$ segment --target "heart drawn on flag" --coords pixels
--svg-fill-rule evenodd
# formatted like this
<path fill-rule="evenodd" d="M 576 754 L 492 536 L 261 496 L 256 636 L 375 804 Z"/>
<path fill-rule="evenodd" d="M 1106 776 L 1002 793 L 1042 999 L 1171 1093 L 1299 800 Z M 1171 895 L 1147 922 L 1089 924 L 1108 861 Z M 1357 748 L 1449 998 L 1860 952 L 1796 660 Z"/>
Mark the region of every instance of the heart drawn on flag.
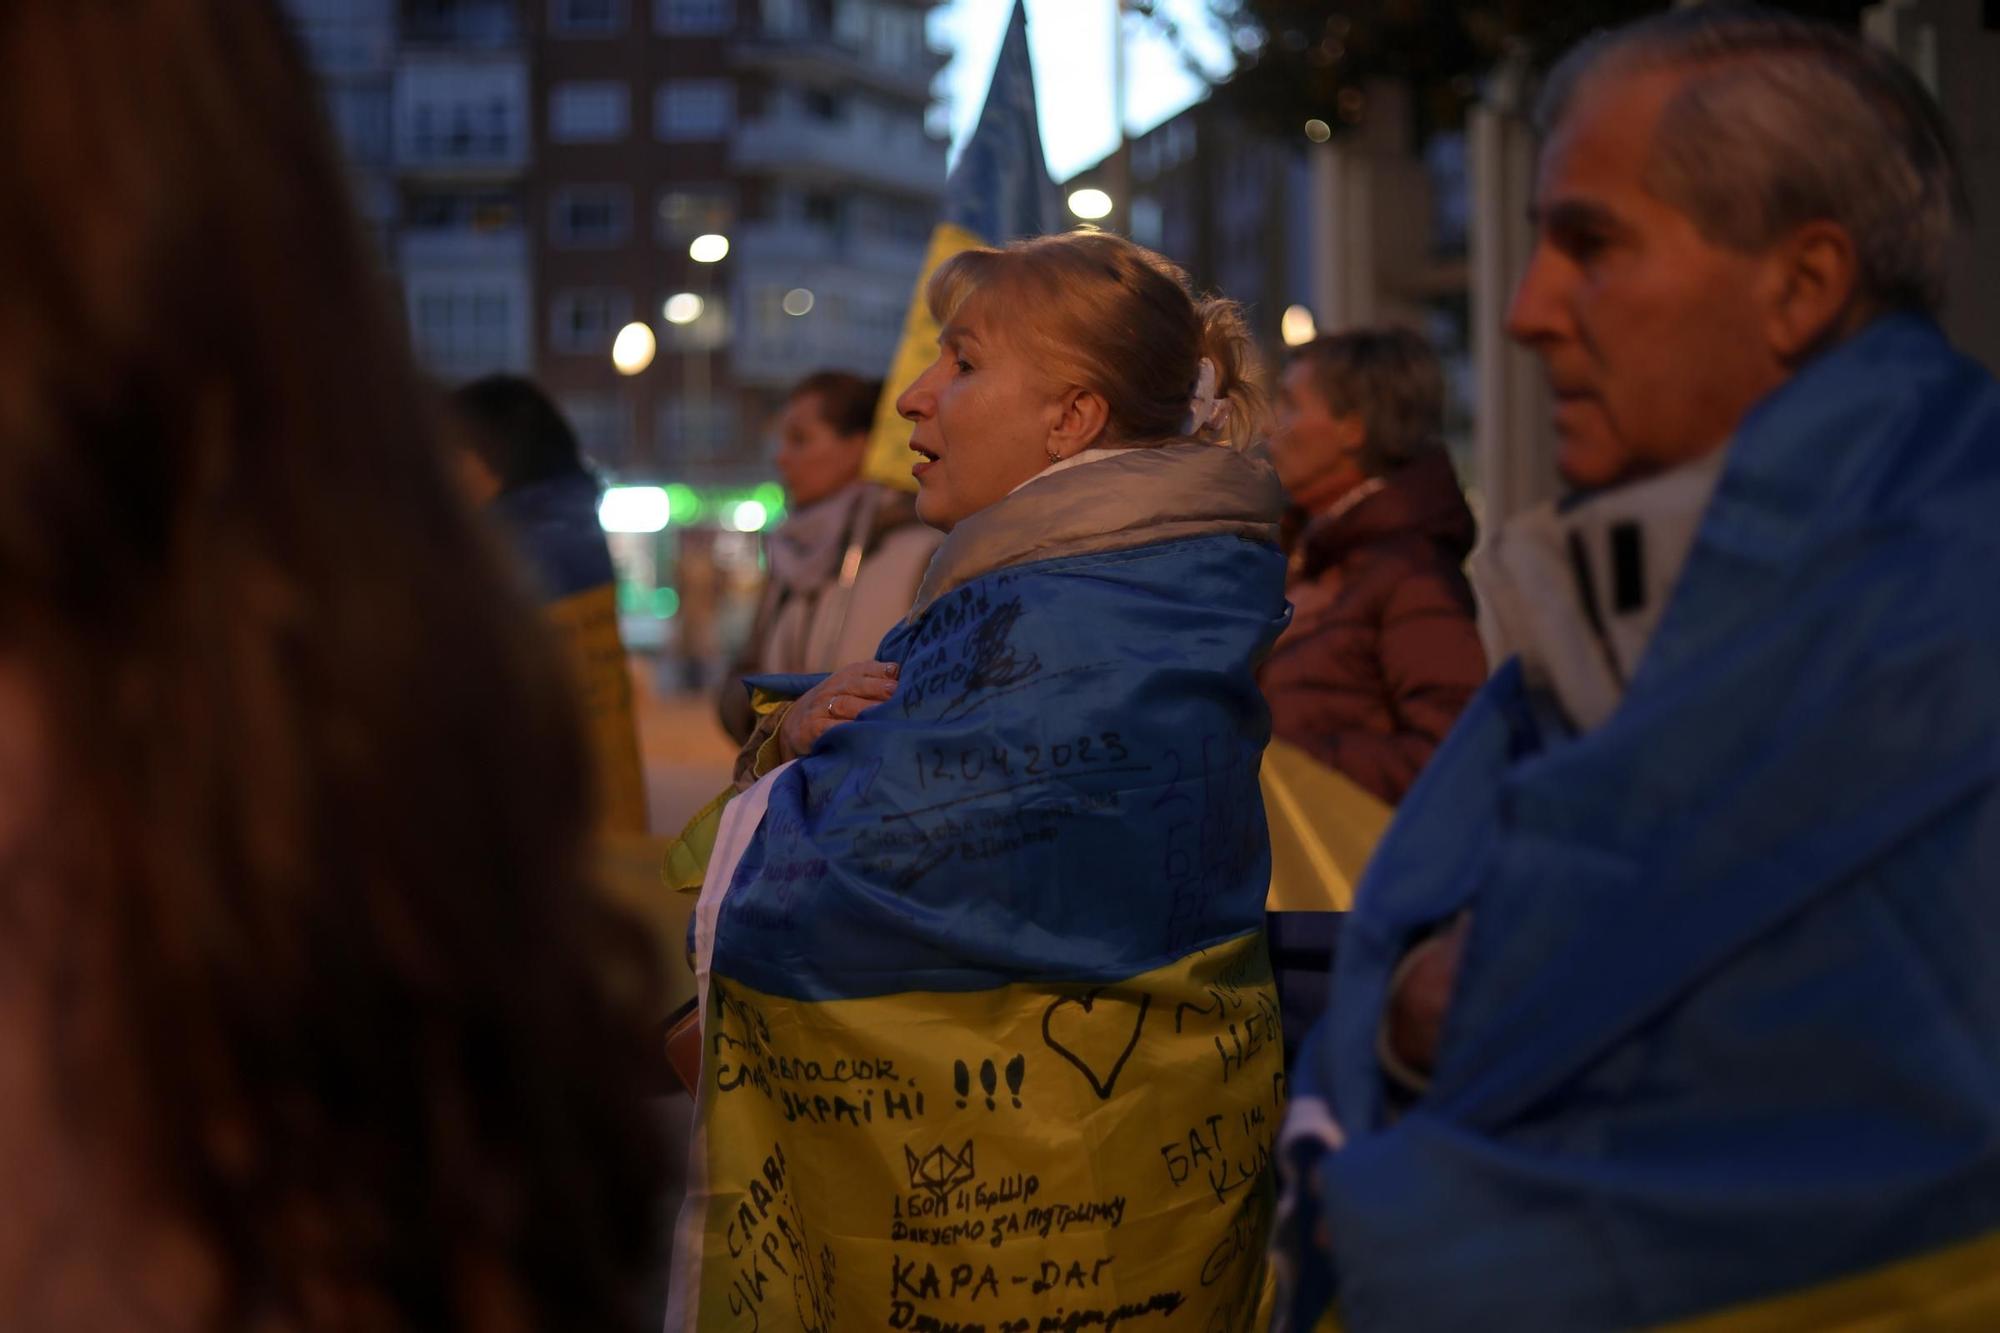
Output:
<path fill-rule="evenodd" d="M 1125 996 L 1101 987 L 1076 996 L 1056 999 L 1045 1010 L 1042 1027 L 1045 1044 L 1080 1071 L 1101 1101 L 1110 1099 L 1119 1075 L 1136 1046 L 1151 1002 L 1151 995 Z"/>

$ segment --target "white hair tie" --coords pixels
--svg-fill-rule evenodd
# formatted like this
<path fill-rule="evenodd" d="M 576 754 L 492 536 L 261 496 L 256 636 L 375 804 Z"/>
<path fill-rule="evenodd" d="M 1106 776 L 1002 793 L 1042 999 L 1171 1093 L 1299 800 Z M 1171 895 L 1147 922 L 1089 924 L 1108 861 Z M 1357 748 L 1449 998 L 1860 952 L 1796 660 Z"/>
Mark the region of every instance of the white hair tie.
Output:
<path fill-rule="evenodd" d="M 1198 374 L 1182 434 L 1190 437 L 1198 435 L 1207 427 L 1219 432 L 1226 428 L 1230 405 L 1226 399 L 1218 399 L 1217 393 L 1219 376 L 1217 367 L 1211 359 L 1205 357 L 1200 360 Z"/>

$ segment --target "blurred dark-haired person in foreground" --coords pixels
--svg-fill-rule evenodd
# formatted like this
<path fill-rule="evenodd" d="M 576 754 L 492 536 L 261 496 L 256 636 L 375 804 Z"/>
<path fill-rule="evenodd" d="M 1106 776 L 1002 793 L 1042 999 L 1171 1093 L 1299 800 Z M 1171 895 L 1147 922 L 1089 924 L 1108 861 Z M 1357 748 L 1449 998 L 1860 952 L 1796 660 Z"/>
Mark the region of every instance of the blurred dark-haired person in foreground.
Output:
<path fill-rule="evenodd" d="M 600 486 L 583 461 L 575 433 L 554 403 L 530 379 L 497 373 L 461 386 L 451 395 L 461 484 L 470 498 L 500 523 L 558 633 L 591 735 L 596 763 L 600 827 L 609 833 L 640 834 L 647 830 L 648 810 L 630 675 L 619 624 L 615 570 L 598 515 Z"/>
<path fill-rule="evenodd" d="M 941 536 L 918 521 L 913 497 L 863 478 L 862 472 L 882 383 L 833 370 L 807 376 L 792 389 L 779 422 L 775 463 L 792 512 L 765 542 L 769 574 L 748 639 L 721 686 L 720 711 L 725 728 L 740 744 L 756 724 L 743 676 L 819 672 L 872 658 L 882 637 L 907 614 Z"/>
<path fill-rule="evenodd" d="M 1295 1329 L 1336 1308 L 1348 1330 L 2000 1328 L 2000 784 L 2000 603 L 1990 594 L 2000 497 L 2000 385 L 1948 345 L 1933 320 L 1963 199 L 1940 113 L 1895 58 L 1837 30 L 1765 10 L 1700 7 L 1647 19 L 1582 46 L 1550 76 L 1535 202 L 1539 240 L 1514 301 L 1509 330 L 1543 359 L 1552 384 L 1566 502 L 1510 522 L 1473 567 L 1497 671 L 1405 801 L 1372 864 L 1341 945 L 1328 1020 L 1309 1038 L 1281 1154 L 1298 1175 L 1287 1205 Z"/>
<path fill-rule="evenodd" d="M 262 0 L 10 0 L 0 18 L 0 578 L 0 1198 L 0 1326 L 9 1329 L 507 1330 L 635 1328 L 654 1249 L 659 1148 L 633 1085 L 643 953 L 587 880 L 588 763 L 555 655 L 452 482 L 435 419 L 345 192 L 343 169 L 275 6 Z"/>

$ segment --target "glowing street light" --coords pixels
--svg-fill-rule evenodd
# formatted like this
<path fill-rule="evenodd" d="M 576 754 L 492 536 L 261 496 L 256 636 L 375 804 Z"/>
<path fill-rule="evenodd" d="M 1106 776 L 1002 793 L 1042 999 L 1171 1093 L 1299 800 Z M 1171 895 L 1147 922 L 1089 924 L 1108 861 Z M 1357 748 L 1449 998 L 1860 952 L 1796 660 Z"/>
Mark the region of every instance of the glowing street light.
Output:
<path fill-rule="evenodd" d="M 712 233 L 695 236 L 688 249 L 690 258 L 697 262 L 710 264 L 719 262 L 727 256 L 730 250 L 730 244 L 726 236 Z"/>
<path fill-rule="evenodd" d="M 815 304 L 814 294 L 807 288 L 794 288 L 787 292 L 782 299 L 782 308 L 788 316 L 801 317 L 811 312 Z"/>
<path fill-rule="evenodd" d="M 1073 214 L 1081 219 L 1093 221 L 1107 217 L 1113 210 L 1113 201 L 1105 191 L 1093 188 L 1085 188 L 1072 192 L 1068 198 L 1068 207 Z"/>
<path fill-rule="evenodd" d="M 765 504 L 753 499 L 739 502 L 730 514 L 729 526 L 737 532 L 748 533 L 762 531 L 768 520 L 768 512 Z"/>
<path fill-rule="evenodd" d="M 629 376 L 641 373 L 652 363 L 657 347 L 656 337 L 648 323 L 634 322 L 625 326 L 617 335 L 612 348 L 613 365 L 620 373 Z"/>
<path fill-rule="evenodd" d="M 700 295 L 690 292 L 681 292 L 669 297 L 664 306 L 663 313 L 668 322 L 678 326 L 689 325 L 699 320 L 705 309 L 705 302 Z"/>
<path fill-rule="evenodd" d="M 1314 143 L 1322 144 L 1329 141 L 1332 133 L 1331 128 L 1324 119 L 1314 118 L 1305 122 L 1304 131 L 1306 137 Z"/>
<path fill-rule="evenodd" d="M 602 496 L 598 509 L 600 526 L 605 532 L 626 533 L 653 533 L 665 530 L 671 518 L 671 501 L 665 489 L 652 486 L 609 487 Z"/>
<path fill-rule="evenodd" d="M 1312 341 L 1317 335 L 1316 323 L 1310 310 L 1306 306 L 1294 304 L 1286 309 L 1281 320 L 1281 337 L 1287 346 L 1297 347 Z"/>

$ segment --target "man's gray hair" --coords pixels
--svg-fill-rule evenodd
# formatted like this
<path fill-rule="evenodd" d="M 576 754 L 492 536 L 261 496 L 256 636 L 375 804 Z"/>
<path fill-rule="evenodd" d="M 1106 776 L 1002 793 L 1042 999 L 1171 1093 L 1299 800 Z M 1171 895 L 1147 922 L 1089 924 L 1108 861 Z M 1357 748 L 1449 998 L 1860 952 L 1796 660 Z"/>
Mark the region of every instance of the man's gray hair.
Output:
<path fill-rule="evenodd" d="M 1857 249 L 1859 299 L 1871 311 L 1902 308 L 1935 313 L 1943 303 L 1949 248 L 1968 209 L 1948 126 L 1930 95 L 1895 56 L 1833 26 L 1758 7 L 1717 6 L 1674 10 L 1589 38 L 1560 60 L 1544 87 L 1536 119 L 1544 135 L 1556 129 L 1584 85 L 1658 69 L 1684 69 L 1691 75 L 1662 115 L 1645 175 L 1649 190 L 1686 213 L 1710 242 L 1748 251 L 1761 250 L 1804 222 L 1827 219 L 1845 228 Z"/>

